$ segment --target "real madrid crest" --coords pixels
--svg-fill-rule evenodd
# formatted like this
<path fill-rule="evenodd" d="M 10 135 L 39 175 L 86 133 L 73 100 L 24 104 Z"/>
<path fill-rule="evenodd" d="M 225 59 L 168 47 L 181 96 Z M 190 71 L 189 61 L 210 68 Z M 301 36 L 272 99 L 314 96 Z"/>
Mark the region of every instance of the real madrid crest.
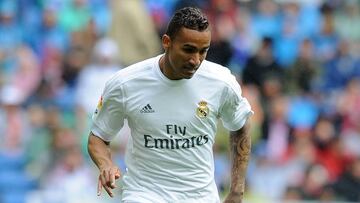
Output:
<path fill-rule="evenodd" d="M 196 111 L 197 116 L 201 118 L 205 118 L 207 117 L 209 113 L 209 109 L 207 105 L 208 104 L 207 102 L 202 100 L 203 101 L 201 101 L 198 103 L 198 107 Z"/>
<path fill-rule="evenodd" d="M 100 109 L 101 111 L 101 109 L 103 105 L 103 97 L 101 96 L 96 109 L 95 112 L 96 115 Z"/>

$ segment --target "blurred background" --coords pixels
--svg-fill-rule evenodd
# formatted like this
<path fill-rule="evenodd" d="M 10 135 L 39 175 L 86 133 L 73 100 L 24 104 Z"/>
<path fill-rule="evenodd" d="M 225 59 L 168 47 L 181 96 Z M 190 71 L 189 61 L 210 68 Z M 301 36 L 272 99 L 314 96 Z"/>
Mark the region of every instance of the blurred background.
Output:
<path fill-rule="evenodd" d="M 356 0 L 144 0 L 0 0 L 0 203 L 76 203 L 119 202 L 119 194 L 113 199 L 108 198 L 104 191 L 101 197 L 96 196 L 98 171 L 87 154 L 86 145 L 91 115 L 95 108 L 105 82 L 113 73 L 133 63 L 162 53 L 160 39 L 174 10 L 186 6 L 196 6 L 204 10 L 211 20 L 212 34 L 212 44 L 207 59 L 228 67 L 237 78 L 255 113 L 251 120 L 252 125 L 250 133 L 253 139 L 253 150 L 248 172 L 245 201 L 249 203 L 286 202 L 360 202 L 360 1 Z M 215 176 L 221 197 L 227 193 L 229 184 L 228 133 L 219 122 L 219 130 L 215 147 Z M 129 129 L 124 127 L 112 144 L 114 159 L 124 171 L 125 166 L 123 158 Z"/>

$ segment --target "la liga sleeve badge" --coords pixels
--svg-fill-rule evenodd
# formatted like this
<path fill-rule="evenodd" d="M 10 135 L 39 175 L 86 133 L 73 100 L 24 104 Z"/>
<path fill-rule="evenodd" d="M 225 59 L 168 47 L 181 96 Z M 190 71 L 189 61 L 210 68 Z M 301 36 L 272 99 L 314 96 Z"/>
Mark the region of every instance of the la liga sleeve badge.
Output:
<path fill-rule="evenodd" d="M 95 111 L 95 114 L 97 114 L 101 109 L 103 105 L 103 97 L 101 96 L 97 105 L 97 107 Z"/>

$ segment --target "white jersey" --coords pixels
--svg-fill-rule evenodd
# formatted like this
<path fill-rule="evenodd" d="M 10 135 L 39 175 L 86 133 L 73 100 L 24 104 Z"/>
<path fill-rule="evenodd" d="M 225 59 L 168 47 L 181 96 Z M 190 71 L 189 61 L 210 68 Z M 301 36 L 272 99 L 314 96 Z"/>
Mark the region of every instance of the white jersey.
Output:
<path fill-rule="evenodd" d="M 131 130 L 131 137 L 127 146 L 126 159 L 127 170 L 123 177 L 123 201 L 138 201 L 138 199 L 132 199 L 132 193 L 137 193 L 139 197 L 146 199 L 151 202 L 197 202 L 201 199 L 205 202 L 220 202 L 214 179 L 214 165 L 212 148 L 214 143 L 218 118 L 220 118 L 227 129 L 232 130 L 238 130 L 243 126 L 248 117 L 252 112 L 248 101 L 241 96 L 241 89 L 235 78 L 226 67 L 204 60 L 192 79 L 170 80 L 164 76 L 159 67 L 159 60 L 161 55 L 138 63 L 121 70 L 107 82 L 101 100 L 93 117 L 93 123 L 92 132 L 104 140 L 109 141 L 116 135 L 123 125 L 125 119 L 127 119 Z"/>

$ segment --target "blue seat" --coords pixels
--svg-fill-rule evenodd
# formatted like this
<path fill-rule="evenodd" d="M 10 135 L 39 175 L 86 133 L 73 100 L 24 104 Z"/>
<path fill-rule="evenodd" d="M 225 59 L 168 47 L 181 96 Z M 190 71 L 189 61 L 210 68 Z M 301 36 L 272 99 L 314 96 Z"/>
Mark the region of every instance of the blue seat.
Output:
<path fill-rule="evenodd" d="M 24 154 L 13 154 L 2 152 L 0 152 L 0 171 L 9 170 L 23 170 L 24 166 L 25 168 L 26 160 Z"/>
<path fill-rule="evenodd" d="M 2 199 L 1 197 L 0 201 L 2 203 L 25 203 L 26 192 L 20 192 L 12 191 L 14 192 L 6 193 L 1 194 Z"/>
<path fill-rule="evenodd" d="M 4 194 L 5 193 L 9 193 L 13 191 L 21 192 L 25 192 L 36 188 L 38 184 L 36 180 L 33 179 L 28 176 L 23 172 L 15 171 L 2 171 L 4 172 L 0 172 L 0 193 Z"/>

